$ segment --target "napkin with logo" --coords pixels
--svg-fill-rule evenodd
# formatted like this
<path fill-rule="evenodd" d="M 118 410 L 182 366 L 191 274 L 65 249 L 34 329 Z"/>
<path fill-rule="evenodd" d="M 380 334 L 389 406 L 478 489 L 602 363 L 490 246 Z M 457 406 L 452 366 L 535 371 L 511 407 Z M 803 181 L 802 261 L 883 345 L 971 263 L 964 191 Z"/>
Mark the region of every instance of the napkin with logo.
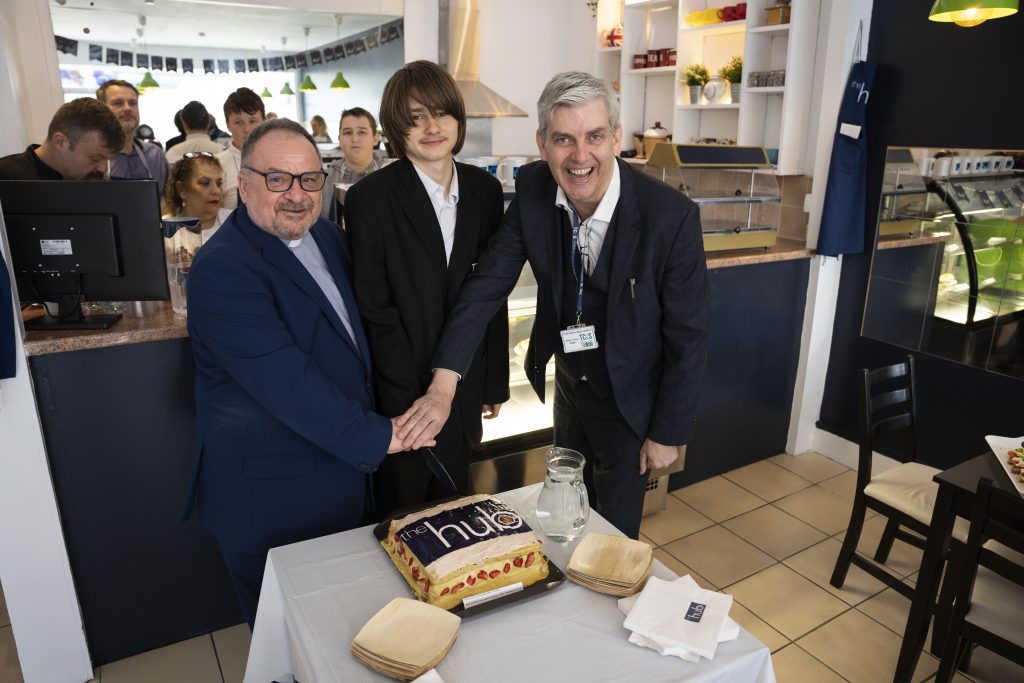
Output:
<path fill-rule="evenodd" d="M 665 642 L 657 638 L 650 638 L 634 633 L 630 633 L 629 642 L 652 649 L 662 655 L 676 656 L 686 661 L 696 663 L 700 661 L 700 656 L 673 642 Z M 730 617 L 726 617 L 718 637 L 718 643 L 726 642 L 737 639 L 739 635 L 739 625 Z M 639 593 L 619 600 L 617 605 L 624 615 L 628 615 L 639 598 Z M 675 580 L 689 586 L 700 587 L 691 576 L 687 575 Z"/>
<path fill-rule="evenodd" d="M 685 581 L 681 579 L 671 582 L 651 577 L 644 589 L 637 597 L 624 622 L 624 627 L 632 631 L 631 642 L 653 648 L 664 654 L 671 654 L 692 661 L 692 657 L 686 657 L 681 653 L 686 652 L 712 659 L 721 636 L 732 602 L 732 596 L 702 589 L 692 579 Z M 632 636 L 639 636 L 643 641 Z"/>

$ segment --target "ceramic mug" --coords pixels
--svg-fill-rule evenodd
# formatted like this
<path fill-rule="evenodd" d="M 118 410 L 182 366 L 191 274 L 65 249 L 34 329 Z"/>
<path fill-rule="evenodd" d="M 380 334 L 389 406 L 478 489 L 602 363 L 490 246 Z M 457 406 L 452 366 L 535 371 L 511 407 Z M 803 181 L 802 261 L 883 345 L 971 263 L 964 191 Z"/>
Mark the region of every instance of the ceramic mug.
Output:
<path fill-rule="evenodd" d="M 497 178 L 505 185 L 510 186 L 514 186 L 518 173 L 519 168 L 528 162 L 525 157 L 506 157 L 497 165 Z"/>
<path fill-rule="evenodd" d="M 737 20 L 737 11 L 735 6 L 727 6 L 717 10 L 717 16 L 720 21 L 729 22 Z"/>
<path fill-rule="evenodd" d="M 499 158 L 494 156 L 481 156 L 479 159 L 479 167 L 487 171 L 492 175 L 496 175 L 498 166 Z"/>
<path fill-rule="evenodd" d="M 735 5 L 736 11 L 736 19 L 742 20 L 746 18 L 747 5 L 746 1 Z"/>

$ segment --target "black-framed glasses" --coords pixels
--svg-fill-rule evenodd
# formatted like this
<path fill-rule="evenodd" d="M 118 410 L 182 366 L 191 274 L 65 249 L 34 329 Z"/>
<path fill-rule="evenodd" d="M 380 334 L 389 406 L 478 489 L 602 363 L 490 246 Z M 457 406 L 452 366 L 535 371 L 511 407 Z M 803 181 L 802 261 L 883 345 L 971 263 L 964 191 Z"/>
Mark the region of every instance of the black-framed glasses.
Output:
<path fill-rule="evenodd" d="M 269 191 L 281 193 L 289 190 L 297 178 L 301 189 L 308 192 L 316 192 L 321 190 L 325 185 L 327 173 L 323 171 L 314 171 L 303 173 L 298 175 L 280 171 L 262 172 L 248 166 L 243 167 L 263 177 Z"/>
<path fill-rule="evenodd" d="M 200 152 L 187 152 L 182 155 L 186 159 L 192 159 L 205 157 L 206 158 L 215 158 L 215 155 L 213 153 L 206 151 L 202 151 Z"/>

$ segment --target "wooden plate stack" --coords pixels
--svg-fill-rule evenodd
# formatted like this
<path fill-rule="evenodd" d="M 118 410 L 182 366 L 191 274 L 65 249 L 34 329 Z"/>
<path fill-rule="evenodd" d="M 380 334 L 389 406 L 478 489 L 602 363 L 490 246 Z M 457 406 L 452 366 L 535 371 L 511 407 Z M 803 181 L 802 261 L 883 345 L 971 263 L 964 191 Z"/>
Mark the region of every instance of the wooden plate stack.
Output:
<path fill-rule="evenodd" d="M 395 598 L 368 621 L 356 636 L 351 645 L 351 653 L 370 669 L 399 680 L 410 681 L 420 676 L 437 665 L 449 651 L 456 639 L 461 618 L 443 609 L 415 600 L 403 598 Z"/>
<path fill-rule="evenodd" d="M 568 563 L 567 574 L 571 580 L 597 592 L 622 597 L 632 595 L 640 589 L 649 577 L 653 560 L 652 547 L 647 543 L 622 537 L 591 532 L 581 540 Z"/>

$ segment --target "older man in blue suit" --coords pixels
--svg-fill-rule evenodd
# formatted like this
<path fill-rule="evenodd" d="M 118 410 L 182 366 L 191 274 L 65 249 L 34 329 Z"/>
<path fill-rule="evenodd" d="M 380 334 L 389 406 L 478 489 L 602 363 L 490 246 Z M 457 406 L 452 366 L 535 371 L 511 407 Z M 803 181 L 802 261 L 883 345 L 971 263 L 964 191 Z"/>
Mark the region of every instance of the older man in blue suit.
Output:
<path fill-rule="evenodd" d="M 188 293 L 188 327 L 195 357 L 197 414 L 194 481 L 188 509 L 197 502 L 202 523 L 217 538 L 247 620 L 254 623 L 267 551 L 273 547 L 348 529 L 362 522 L 370 476 L 387 454 L 403 450 L 392 421 L 374 412 L 371 359 L 351 286 L 351 274 L 341 232 L 334 225 L 318 219 L 325 176 L 314 140 L 296 123 L 278 118 L 255 129 L 243 144 L 239 187 L 242 203 L 198 254 L 191 270 Z"/>

